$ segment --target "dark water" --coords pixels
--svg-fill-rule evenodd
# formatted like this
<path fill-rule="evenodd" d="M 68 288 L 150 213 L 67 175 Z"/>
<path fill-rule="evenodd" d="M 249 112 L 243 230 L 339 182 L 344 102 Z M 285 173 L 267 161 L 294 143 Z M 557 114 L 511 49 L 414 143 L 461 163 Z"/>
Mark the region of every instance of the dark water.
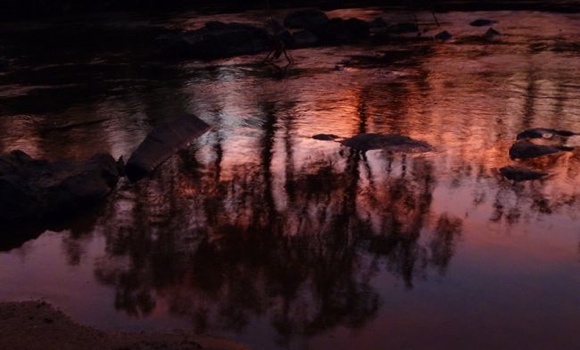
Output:
<path fill-rule="evenodd" d="M 151 330 L 186 329 L 225 336 L 259 349 L 404 349 L 570 349 L 580 347 L 576 326 L 580 323 L 580 189 L 580 153 L 576 151 L 525 164 L 551 172 L 549 179 L 516 185 L 499 177 L 496 169 L 513 163 L 507 153 L 517 133 L 533 126 L 580 131 L 580 15 L 517 11 L 477 13 L 454 12 L 437 15 L 442 27 L 437 29 L 429 13 L 418 14 L 427 38 L 444 29 L 455 35 L 450 43 L 411 38 L 375 46 L 347 46 L 297 50 L 291 53 L 296 63 L 284 77 L 258 62 L 262 56 L 240 57 L 214 62 L 166 62 L 148 58 L 151 40 L 161 28 L 195 28 L 209 19 L 260 21 L 264 13 L 221 16 L 177 15 L 171 19 L 113 18 L 78 19 L 63 23 L 4 24 L 0 55 L 0 151 L 21 149 L 34 156 L 86 158 L 99 151 L 127 157 L 155 124 L 184 112 L 194 113 L 213 126 L 213 130 L 173 157 L 149 179 L 134 185 L 125 182 L 96 210 L 49 229 L 24 245 L 0 253 L 0 300 L 46 299 L 82 323 L 106 330 Z M 314 134 L 331 133 L 346 137 L 360 132 L 401 133 L 435 144 L 436 152 L 406 156 L 371 150 L 364 157 L 335 143 L 311 139 Z M 331 16 L 372 18 L 379 14 L 389 21 L 413 19 L 411 14 L 356 9 L 330 12 Z M 502 35 L 489 42 L 481 38 L 486 29 L 466 24 L 479 17 L 495 19 Z"/>

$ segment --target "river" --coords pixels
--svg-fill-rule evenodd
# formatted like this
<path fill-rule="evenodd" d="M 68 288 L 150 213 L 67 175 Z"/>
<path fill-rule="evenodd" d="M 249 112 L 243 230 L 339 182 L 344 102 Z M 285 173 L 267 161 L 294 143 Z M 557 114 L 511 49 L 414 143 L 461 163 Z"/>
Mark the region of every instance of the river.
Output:
<path fill-rule="evenodd" d="M 140 331 L 182 329 L 225 336 L 259 349 L 572 349 L 580 346 L 576 328 L 580 322 L 580 151 L 575 151 L 526 162 L 510 160 L 508 152 L 518 133 L 533 126 L 580 131 L 580 14 L 524 11 L 454 12 L 438 13 L 439 28 L 430 13 L 368 9 L 330 10 L 329 17 L 383 18 L 388 22 L 419 20 L 422 35 L 384 43 L 291 50 L 294 63 L 283 75 L 260 62 L 263 56 L 245 56 L 209 62 L 158 60 L 147 54 L 157 32 L 163 29 L 195 29 L 209 20 L 260 22 L 267 16 L 262 12 L 213 15 L 190 13 L 154 18 L 129 14 L 1 24 L 0 57 L 0 151 L 22 150 L 37 158 L 86 158 L 103 151 L 126 159 L 154 126 L 183 113 L 194 113 L 212 126 L 212 130 L 169 159 L 150 177 L 135 184 L 123 180 L 102 206 L 54 226 L 21 229 L 35 239 L 2 248 L 0 255 L 0 300 L 46 299 L 79 322 L 104 330 Z M 400 133 L 431 143 L 436 151 L 414 155 L 393 154 L 379 150 L 355 153 L 336 142 L 312 139 L 314 134 L 327 133 L 348 137 L 361 132 Z M 550 172 L 545 180 L 516 183 L 500 177 L 497 168 L 520 163 Z M 487 28 L 468 25 L 477 18 L 493 19 L 500 35 L 490 40 L 482 38 Z M 453 34 L 451 41 L 441 42 L 430 38 L 444 29 Z M 569 138 L 569 146 L 580 146 L 580 139 Z"/>

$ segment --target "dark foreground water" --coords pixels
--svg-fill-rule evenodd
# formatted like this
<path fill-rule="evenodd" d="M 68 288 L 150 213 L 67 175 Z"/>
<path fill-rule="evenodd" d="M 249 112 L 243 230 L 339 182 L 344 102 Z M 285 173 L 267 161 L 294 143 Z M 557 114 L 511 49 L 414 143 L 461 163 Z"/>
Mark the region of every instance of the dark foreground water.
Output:
<path fill-rule="evenodd" d="M 580 131 L 580 15 L 517 11 L 505 12 L 438 14 L 442 27 L 437 29 L 429 13 L 418 14 L 427 38 L 444 29 L 455 35 L 450 43 L 411 38 L 376 46 L 346 46 L 292 51 L 295 63 L 283 78 L 254 55 L 207 63 L 189 61 L 177 63 L 146 59 L 149 40 L 160 27 L 193 28 L 216 17 L 185 13 L 170 19 L 146 20 L 138 18 L 73 20 L 63 23 L 4 24 L 0 55 L 0 151 L 21 149 L 34 156 L 86 158 L 101 150 L 127 158 L 156 123 L 186 112 L 195 113 L 214 129 L 171 158 L 150 178 L 136 184 L 122 183 L 103 205 L 56 227 L 22 229 L 23 234 L 40 236 L 17 247 L 7 245 L 0 254 L 0 300 L 44 299 L 50 301 L 78 321 L 105 330 L 151 330 L 186 329 L 225 336 L 259 349 L 568 349 L 579 348 L 580 300 L 580 150 L 523 164 L 550 172 L 549 179 L 517 185 L 500 177 L 496 169 L 513 163 L 507 153 L 517 133 L 529 127 L 548 127 Z M 412 157 L 372 150 L 363 156 L 331 142 L 313 140 L 314 133 L 331 133 L 346 137 L 360 132 L 401 133 L 432 143 L 437 151 Z M 331 12 L 331 16 L 383 17 L 388 21 L 413 19 L 411 14 L 356 9 Z M 478 17 L 495 19 L 502 35 L 491 41 L 481 39 L 486 29 L 467 25 Z M 222 20 L 261 20 L 265 14 L 226 15 Z"/>

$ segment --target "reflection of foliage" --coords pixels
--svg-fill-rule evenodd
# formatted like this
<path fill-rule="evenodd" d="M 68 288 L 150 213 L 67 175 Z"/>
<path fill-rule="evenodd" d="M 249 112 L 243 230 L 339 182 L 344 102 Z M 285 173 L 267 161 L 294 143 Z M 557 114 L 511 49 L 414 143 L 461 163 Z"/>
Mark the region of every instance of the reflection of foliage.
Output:
<path fill-rule="evenodd" d="M 434 265 L 438 267 L 440 272 L 443 273 L 449 264 L 451 258 L 454 254 L 455 244 L 457 236 L 460 234 L 462 222 L 456 218 L 451 218 L 444 214 L 439 219 L 432 239 L 429 245 L 431 250 L 431 260 Z"/>
<path fill-rule="evenodd" d="M 168 303 L 172 313 L 190 317 L 197 331 L 219 328 L 238 331 L 244 328 L 253 317 L 267 315 L 280 336 L 279 342 L 286 342 L 297 334 L 313 336 L 342 325 L 353 328 L 363 327 L 379 310 L 380 300 L 370 281 L 377 272 L 377 261 L 384 261 L 388 269 L 401 278 L 411 287 L 416 276 L 426 274 L 428 266 L 434 266 L 443 274 L 454 252 L 454 242 L 461 229 L 461 221 L 444 215 L 434 224 L 432 241 L 424 244 L 420 239 L 422 230 L 428 225 L 434 180 L 432 164 L 427 159 L 391 157 L 377 159 L 348 151 L 345 159 L 338 153 L 304 166 L 298 173 L 287 172 L 285 182 L 277 183 L 271 165 L 272 154 L 265 151 L 261 153 L 262 166 L 240 165 L 225 169 L 222 164 L 203 164 L 189 161 L 184 154 L 175 158 L 155 180 L 118 193 L 119 197 L 107 220 L 107 257 L 98 262 L 95 273 L 101 282 L 117 287 L 116 306 L 134 315 L 146 315 L 154 310 L 158 297 Z M 369 158 L 376 162 L 388 162 L 387 174 L 373 173 Z"/>
<path fill-rule="evenodd" d="M 548 179 L 521 183 L 516 183 L 503 179 L 499 179 L 499 186 L 492 204 L 493 211 L 490 220 L 495 223 L 503 220 L 510 225 L 517 224 L 521 219 L 528 220 L 534 215 L 541 216 L 569 210 L 573 215 L 580 205 L 580 197 L 573 185 L 577 176 L 580 158 L 574 154 L 570 156 L 558 156 L 529 161 L 529 165 L 546 170 L 552 174 Z"/>

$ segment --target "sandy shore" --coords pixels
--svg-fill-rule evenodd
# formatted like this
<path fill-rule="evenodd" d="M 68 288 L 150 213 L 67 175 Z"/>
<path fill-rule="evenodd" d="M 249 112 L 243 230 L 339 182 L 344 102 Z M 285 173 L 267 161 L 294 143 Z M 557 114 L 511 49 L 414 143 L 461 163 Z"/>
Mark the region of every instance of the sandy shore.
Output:
<path fill-rule="evenodd" d="M 31 301 L 27 302 L 6 302 L 0 303 L 0 349 L 23 350 L 47 350 L 51 349 L 60 350 L 76 349 L 89 350 L 95 349 L 104 350 L 110 349 L 127 350 L 158 350 L 162 349 L 181 350 L 199 349 L 218 350 L 248 350 L 249 348 L 240 344 L 222 339 L 190 334 L 184 332 L 176 333 L 107 333 L 75 323 L 65 314 L 43 301 Z"/>

